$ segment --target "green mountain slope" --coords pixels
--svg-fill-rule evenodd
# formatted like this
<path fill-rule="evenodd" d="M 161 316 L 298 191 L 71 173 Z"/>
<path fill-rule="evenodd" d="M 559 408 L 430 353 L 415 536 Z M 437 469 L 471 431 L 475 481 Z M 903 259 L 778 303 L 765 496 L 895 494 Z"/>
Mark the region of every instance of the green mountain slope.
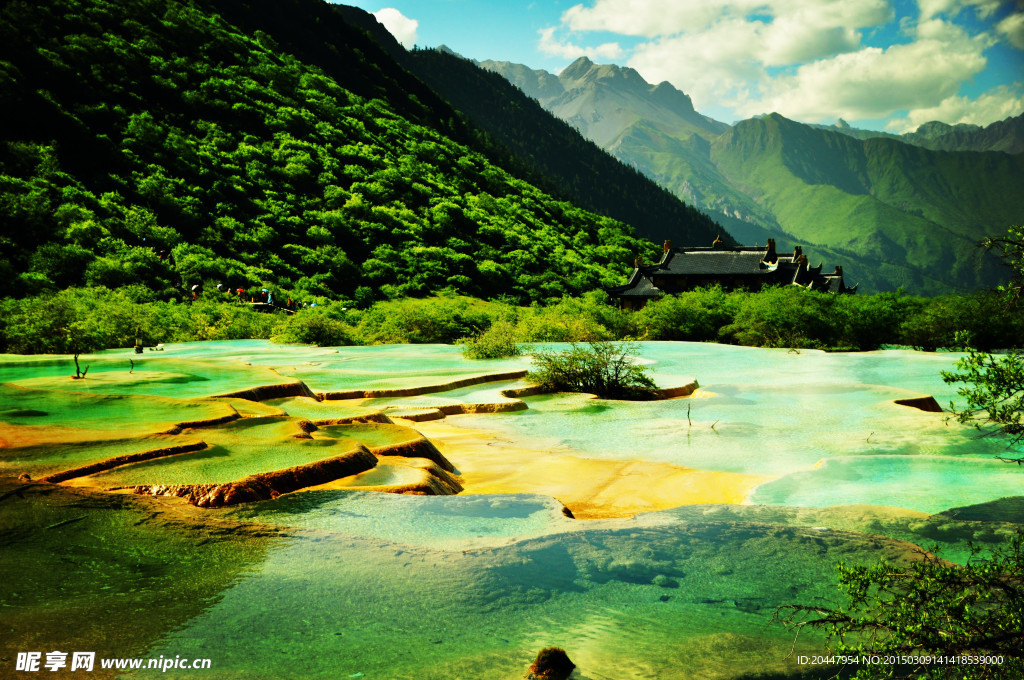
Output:
<path fill-rule="evenodd" d="M 1003 272 L 990 261 L 981 259 L 974 245 L 985 235 L 998 234 L 1024 219 L 1024 156 L 964 149 L 996 149 L 1012 152 L 1022 116 L 978 130 L 940 125 L 923 126 L 921 139 L 857 130 L 843 124 L 832 127 L 803 125 L 774 115 L 741 122 L 730 128 L 700 116 L 681 92 L 666 98 L 667 85 L 650 86 L 633 70 L 579 60 L 556 77 L 505 62 L 482 62 L 506 77 L 609 152 L 710 215 L 741 242 L 756 243 L 774 236 L 781 247 L 810 246 L 810 257 L 844 265 L 848 280 L 862 282 L 867 290 L 890 290 L 901 286 L 921 294 L 986 287 L 1001 280 Z"/>
<path fill-rule="evenodd" d="M 498 152 L 451 107 L 398 64 L 339 8 L 315 1 L 144 0 L 75 0 L 63 3 L 5 3 L 0 10 L 0 90 L 6 117 L 0 136 L 0 272 L 8 293 L 21 294 L 78 284 L 141 285 L 161 296 L 175 296 L 192 285 L 268 286 L 299 295 L 315 294 L 367 302 L 375 298 L 427 294 L 445 286 L 480 297 L 507 293 L 523 299 L 537 299 L 619 283 L 636 252 L 654 247 L 637 240 L 627 226 L 556 199 L 497 165 Z"/>
<path fill-rule="evenodd" d="M 1024 215 L 1024 194 L 1017 190 L 1024 175 L 1024 157 L 997 153 L 937 152 L 882 138 L 860 140 L 838 133 L 815 129 L 775 115 L 743 121 L 712 144 L 712 158 L 729 179 L 771 211 L 787 234 L 807 242 L 854 253 L 861 259 L 892 269 L 891 282 L 932 293 L 947 287 L 969 288 L 990 285 L 998 280 L 999 271 L 989 266 L 978 267 L 974 244 L 987 234 L 997 233 Z"/>

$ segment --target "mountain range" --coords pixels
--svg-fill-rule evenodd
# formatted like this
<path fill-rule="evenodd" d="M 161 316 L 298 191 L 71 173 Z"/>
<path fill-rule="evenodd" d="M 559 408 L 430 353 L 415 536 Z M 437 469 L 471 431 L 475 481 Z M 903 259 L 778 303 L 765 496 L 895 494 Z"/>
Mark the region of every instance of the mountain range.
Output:
<path fill-rule="evenodd" d="M 428 295 L 445 288 L 480 297 L 507 295 L 523 301 L 551 299 L 621 282 L 636 255 L 656 256 L 666 238 L 679 245 L 709 245 L 714 238 L 756 245 L 771 238 L 846 268 L 847 278 L 867 289 L 934 293 L 990 286 L 1001 278 L 993 264 L 978 265 L 974 242 L 1020 221 L 1024 200 L 1019 117 L 983 129 L 935 124 L 923 127 L 914 139 L 804 125 L 775 114 L 728 125 L 698 113 L 689 97 L 668 83 L 648 84 L 632 69 L 580 60 L 556 75 L 508 63 L 473 63 L 443 49 L 406 51 L 371 15 L 359 9 L 309 0 L 73 0 L 63 3 L 0 4 L 0 95 L 6 103 L 0 143 L 0 276 L 9 294 L 28 295 L 80 284 L 134 288 L 136 296 L 173 296 L 199 282 L 350 300 L 361 306 L 381 298 Z"/>
<path fill-rule="evenodd" d="M 755 244 L 773 236 L 782 243 L 803 245 L 820 258 L 846 264 L 847 278 L 874 290 L 904 289 L 931 294 L 990 286 L 1002 279 L 1001 267 L 979 254 L 974 245 L 986 236 L 1000 234 L 1024 217 L 1023 115 L 984 127 L 928 123 L 913 133 L 898 136 L 855 129 L 844 123 L 829 127 L 807 125 L 773 114 L 728 125 L 698 113 L 689 97 L 667 82 L 651 85 L 632 68 L 595 64 L 583 56 L 556 75 L 507 62 L 484 61 L 479 66 L 500 74 L 550 112 L 569 123 L 589 139 L 723 224 L 738 240 Z"/>

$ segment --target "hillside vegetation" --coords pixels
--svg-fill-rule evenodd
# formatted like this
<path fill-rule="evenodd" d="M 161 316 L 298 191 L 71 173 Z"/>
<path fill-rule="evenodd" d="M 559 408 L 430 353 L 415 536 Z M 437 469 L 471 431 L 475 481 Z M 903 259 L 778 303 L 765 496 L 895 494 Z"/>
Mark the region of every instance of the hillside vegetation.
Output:
<path fill-rule="evenodd" d="M 0 274 L 14 295 L 28 295 L 73 286 L 130 287 L 136 299 L 175 297 L 195 285 L 251 289 L 269 287 L 280 295 L 320 296 L 366 306 L 375 299 L 426 295 L 443 288 L 480 297 L 505 294 L 522 301 L 561 297 L 620 282 L 638 251 L 653 256 L 654 245 L 638 240 L 624 223 L 587 212 L 520 179 L 492 160 L 503 156 L 434 93 L 399 66 L 361 30 L 348 24 L 330 4 L 292 0 L 279 3 L 73 0 L 65 3 L 7 2 L 0 11 L 0 89 L 9 122 L 0 133 Z"/>

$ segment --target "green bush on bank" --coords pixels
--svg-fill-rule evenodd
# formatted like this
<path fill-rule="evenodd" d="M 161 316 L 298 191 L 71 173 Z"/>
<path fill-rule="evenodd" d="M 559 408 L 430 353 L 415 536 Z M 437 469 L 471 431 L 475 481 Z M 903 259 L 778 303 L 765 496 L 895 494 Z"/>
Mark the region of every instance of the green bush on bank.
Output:
<path fill-rule="evenodd" d="M 466 358 L 478 360 L 504 358 L 518 356 L 523 353 L 523 346 L 518 340 L 519 335 L 513 322 L 506 318 L 498 318 L 487 329 L 474 337 L 466 338 L 460 341 L 463 346 L 462 352 Z"/>
<path fill-rule="evenodd" d="M 409 298 L 379 302 L 360 314 L 356 330 L 359 340 L 365 344 L 428 343 L 454 343 L 459 339 L 477 335 L 490 325 L 492 316 L 486 311 L 487 304 L 469 297 L 444 296 L 418 299 Z"/>
<path fill-rule="evenodd" d="M 602 291 L 527 307 L 451 295 L 381 301 L 364 310 L 348 308 L 351 302 L 323 300 L 292 315 L 261 313 L 227 295 L 212 295 L 187 303 L 155 301 L 148 289 L 89 287 L 19 299 L 0 299 L 0 353 L 70 353 L 133 345 L 137 339 L 145 345 L 175 342 L 253 338 L 321 345 L 464 342 L 467 356 L 509 356 L 519 344 L 535 342 L 587 342 L 619 339 L 717 341 L 756 346 L 864 350 L 876 349 L 883 345 L 905 345 L 923 349 L 958 348 L 956 333 L 966 331 L 974 346 L 986 350 L 1019 347 L 1024 339 L 1024 314 L 1007 310 L 1005 299 L 996 292 L 946 296 L 928 299 L 893 292 L 874 295 L 833 296 L 791 287 L 768 289 L 758 293 L 726 292 L 714 286 L 656 300 L 637 312 L 620 311 Z"/>
<path fill-rule="evenodd" d="M 637 337 L 655 340 L 712 341 L 718 339 L 719 329 L 729 324 L 735 318 L 740 297 L 726 293 L 719 285 L 704 289 L 699 289 L 678 295 L 667 296 L 650 302 L 642 309 L 635 312 L 630 320 Z"/>
<path fill-rule="evenodd" d="M 345 320 L 344 311 L 339 304 L 332 306 L 320 306 L 302 309 L 294 315 L 280 321 L 272 338 L 276 342 L 318 345 L 322 347 L 361 344 L 354 328 Z"/>

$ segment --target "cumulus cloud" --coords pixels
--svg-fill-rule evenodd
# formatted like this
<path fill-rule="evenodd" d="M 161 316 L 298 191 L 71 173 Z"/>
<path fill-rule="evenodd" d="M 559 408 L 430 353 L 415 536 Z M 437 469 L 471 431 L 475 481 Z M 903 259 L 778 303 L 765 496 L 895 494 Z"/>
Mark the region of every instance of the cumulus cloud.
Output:
<path fill-rule="evenodd" d="M 923 33 L 927 36 L 907 44 L 897 44 L 885 49 L 871 47 L 802 65 L 793 74 L 780 76 L 765 87 L 762 98 L 738 105 L 744 116 L 766 111 L 775 111 L 800 120 L 819 121 L 841 116 L 850 120 L 884 118 L 899 110 L 928 109 L 957 94 L 961 84 L 984 69 L 987 63 L 982 51 L 991 43 L 987 36 L 971 37 L 958 27 L 940 20 L 933 20 Z"/>
<path fill-rule="evenodd" d="M 922 123 L 938 120 L 949 124 L 970 123 L 983 126 L 1012 116 L 1019 115 L 1024 108 L 1024 84 L 1018 84 L 1014 87 L 999 86 L 974 99 L 961 96 L 951 96 L 944 99 L 936 106 L 911 110 L 906 117 L 890 121 L 886 128 L 899 133 L 915 131 Z"/>
<path fill-rule="evenodd" d="M 372 14 L 394 37 L 403 47 L 410 48 L 416 44 L 417 37 L 418 21 L 405 16 L 398 10 L 394 8 L 384 8 Z"/>
<path fill-rule="evenodd" d="M 892 10 L 884 0 L 851 0 L 845 3 L 826 0 L 793 0 L 775 3 L 751 2 L 720 3 L 697 1 L 699 31 L 683 19 L 674 22 L 672 9 L 660 26 L 663 34 L 636 47 L 628 63 L 650 82 L 670 81 L 691 95 L 698 106 L 711 102 L 731 107 L 750 100 L 770 83 L 769 69 L 781 68 L 857 50 L 861 41 L 860 29 L 885 23 L 892 19 Z M 621 0 L 599 0 L 593 10 L 603 10 L 602 25 L 613 23 L 610 13 L 613 4 L 622 4 Z M 566 13 L 572 21 L 581 22 L 583 16 L 577 7 Z M 638 30 L 643 25 L 640 14 L 632 16 Z M 641 5 L 646 9 L 651 3 L 636 2 Z"/>
<path fill-rule="evenodd" d="M 1024 50 L 1024 12 L 1020 12 L 1009 15 L 996 25 L 996 29 L 999 34 L 1003 35 L 1008 42 L 1016 48 Z"/>
<path fill-rule="evenodd" d="M 651 38 L 682 33 L 698 33 L 721 21 L 753 17 L 752 21 L 759 21 L 785 18 L 798 19 L 813 27 L 849 27 L 856 28 L 875 25 L 888 19 L 892 12 L 887 0 L 689 0 L 668 3 L 663 0 L 596 0 L 592 6 L 576 5 L 565 11 L 561 18 L 562 24 L 573 31 L 608 31 L 623 34 Z"/>
<path fill-rule="evenodd" d="M 611 42 L 602 44 L 595 47 L 582 47 L 567 41 L 559 40 L 555 35 L 556 27 L 548 27 L 538 31 L 540 38 L 538 45 L 539 49 L 546 54 L 571 59 L 575 59 L 582 56 L 587 56 L 593 58 L 599 58 L 616 59 L 622 56 L 623 50 L 618 43 Z"/>
<path fill-rule="evenodd" d="M 983 19 L 993 14 L 1002 4 L 1004 0 L 919 0 L 918 4 L 922 20 L 926 20 L 944 13 L 947 17 L 954 17 L 967 7 L 973 7 L 979 18 Z"/>
<path fill-rule="evenodd" d="M 697 106 L 730 108 L 739 118 L 772 111 L 808 122 L 834 120 L 837 116 L 853 120 L 886 118 L 897 112 L 909 111 L 907 120 L 916 119 L 917 112 L 943 109 L 951 114 L 962 84 L 986 69 L 985 51 L 1000 37 L 1024 50 L 1024 11 L 1011 14 L 994 25 L 994 14 L 1006 0 L 918 0 L 918 15 L 901 17 L 902 41 L 885 48 L 864 45 L 866 32 L 885 25 L 895 26 L 894 0 L 590 0 L 564 11 L 560 26 L 541 30 L 539 45 L 546 53 L 567 57 L 630 55 L 626 62 L 652 84 L 665 79 L 690 94 Z M 587 32 L 608 32 L 642 38 L 628 53 L 615 42 L 587 48 Z M 989 29 L 967 29 L 953 21 L 967 9 L 980 19 L 990 17 Z M 556 31 L 572 36 L 573 42 L 556 40 Z M 985 99 L 986 107 L 998 107 L 995 99 Z"/>

